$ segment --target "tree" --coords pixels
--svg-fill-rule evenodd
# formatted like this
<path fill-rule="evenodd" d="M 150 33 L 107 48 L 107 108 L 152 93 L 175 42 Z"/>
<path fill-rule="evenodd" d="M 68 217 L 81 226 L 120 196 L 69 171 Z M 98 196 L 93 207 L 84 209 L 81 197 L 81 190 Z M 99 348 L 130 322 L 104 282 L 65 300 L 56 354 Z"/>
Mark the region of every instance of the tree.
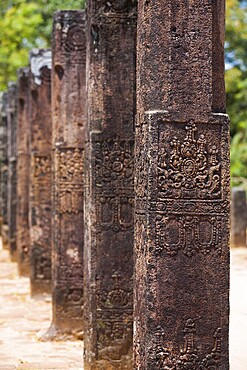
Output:
<path fill-rule="evenodd" d="M 247 5 L 246 1 L 236 0 L 227 0 L 226 19 L 226 67 L 227 65 L 226 76 L 227 106 L 229 115 L 231 116 L 231 123 L 232 127 L 231 131 L 232 137 L 244 123 L 242 122 L 247 122 L 247 109 L 246 111 L 247 103 L 247 56 Z"/>
<path fill-rule="evenodd" d="M 43 19 L 42 30 L 43 34 L 47 41 L 48 45 L 50 44 L 51 33 L 52 29 L 52 23 L 53 13 L 58 10 L 67 10 L 80 9 L 84 9 L 85 5 L 85 0 L 39 0 L 38 3 L 40 4 L 42 17 Z"/>
<path fill-rule="evenodd" d="M 247 181 L 247 147 L 246 143 L 247 137 L 247 4 L 246 0 L 227 0 L 226 17 L 226 83 L 227 111 L 231 120 L 231 167 L 232 183 L 235 184 L 247 183 L 244 179 L 245 177 Z"/>
<path fill-rule="evenodd" d="M 0 92 L 6 89 L 8 81 L 12 80 L 15 81 L 17 69 L 28 64 L 28 56 L 29 52 L 32 48 L 49 47 L 51 34 L 53 13 L 57 10 L 76 9 L 82 9 L 84 6 L 84 0 L 40 0 L 36 1 L 20 0 L 2 0 L 1 7 L 0 30 Z"/>
<path fill-rule="evenodd" d="M 20 67 L 26 65 L 28 60 L 28 52 L 32 47 L 45 46 L 45 41 L 40 37 L 39 28 L 43 22 L 39 7 L 37 4 L 31 2 L 26 4 L 24 1 L 18 1 L 15 5 L 8 8 L 7 9 L 4 15 L 0 20 L 0 27 L 1 31 L 0 36 L 0 68 L 1 72 L 0 79 L 0 90 L 5 89 L 8 81 L 16 79 L 16 70 Z"/>
<path fill-rule="evenodd" d="M 57 10 L 79 9 L 83 9 L 86 0 L 1 0 L 0 17 L 0 91 L 6 89 L 8 80 L 16 80 L 16 72 L 18 68 L 28 64 L 28 54 L 30 50 L 35 47 L 49 47 L 51 34 L 53 13 Z M 247 139 L 247 0 L 226 0 L 226 78 L 227 110 L 231 120 L 231 174 L 238 183 L 240 178 L 247 178 L 247 145 L 245 144 Z"/>

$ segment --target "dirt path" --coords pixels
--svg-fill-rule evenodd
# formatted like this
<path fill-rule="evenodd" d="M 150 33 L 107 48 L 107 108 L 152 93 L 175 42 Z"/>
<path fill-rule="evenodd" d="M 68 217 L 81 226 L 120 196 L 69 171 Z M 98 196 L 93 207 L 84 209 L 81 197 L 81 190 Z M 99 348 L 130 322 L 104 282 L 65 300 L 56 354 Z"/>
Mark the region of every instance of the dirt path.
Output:
<path fill-rule="evenodd" d="M 41 334 L 46 332 L 49 327 L 51 320 L 51 301 L 49 296 L 44 300 L 35 300 L 30 298 L 29 293 L 29 278 L 18 278 L 16 264 L 9 262 L 8 253 L 0 248 L 0 370 L 21 369 L 42 370 L 40 369 L 65 370 L 69 369 L 76 370 L 83 370 L 82 362 L 83 352 L 83 343 L 79 341 L 53 342 L 42 342 L 38 339 Z M 231 370 L 247 370 L 247 249 L 232 249 L 231 258 L 231 306 L 230 329 L 230 348 Z"/>
<path fill-rule="evenodd" d="M 0 370 L 19 369 L 27 369 L 31 370 L 50 369 L 54 370 L 61 369 L 65 370 L 70 369 L 78 370 L 83 369 L 82 363 L 83 359 L 83 341 L 49 342 L 42 342 L 38 340 L 39 335 L 48 329 L 51 322 L 51 301 L 49 296 L 44 300 L 35 300 L 30 298 L 29 293 L 29 278 L 18 278 L 16 264 L 9 262 L 7 251 L 0 250 Z"/>
<path fill-rule="evenodd" d="M 230 308 L 230 356 L 231 370 L 247 370 L 247 248 L 243 249 L 233 249 L 231 252 L 231 273 Z"/>

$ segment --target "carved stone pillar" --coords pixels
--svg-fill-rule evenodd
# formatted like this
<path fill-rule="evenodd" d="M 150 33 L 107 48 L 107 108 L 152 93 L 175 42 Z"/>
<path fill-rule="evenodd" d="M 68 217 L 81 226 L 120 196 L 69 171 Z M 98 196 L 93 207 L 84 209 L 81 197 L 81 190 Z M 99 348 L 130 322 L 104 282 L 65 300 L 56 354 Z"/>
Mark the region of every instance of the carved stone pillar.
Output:
<path fill-rule="evenodd" d="M 229 279 L 229 122 L 225 110 L 224 71 L 224 0 L 217 1 L 139 0 L 138 16 L 137 47 L 137 94 L 136 161 L 135 272 L 134 323 L 135 369 L 144 370 L 173 369 L 229 369 L 228 349 Z"/>
<path fill-rule="evenodd" d="M 6 130 L 6 106 L 4 106 L 5 94 L 6 93 L 1 93 L 0 96 L 0 234 L 2 237 L 2 228 L 3 214 L 3 210 L 2 187 L 1 171 L 3 166 L 3 162 L 5 151 L 4 138 Z"/>
<path fill-rule="evenodd" d="M 1 234 L 2 238 L 3 248 L 8 249 L 8 230 L 7 207 L 7 197 L 8 191 L 7 193 L 8 173 L 8 166 L 7 143 L 7 105 L 8 93 L 4 92 L 2 96 L 1 120 L 1 139 L 0 137 L 1 143 L 2 154 L 1 163 L 1 215 L 2 219 L 1 226 Z"/>
<path fill-rule="evenodd" d="M 51 78 L 50 74 L 51 66 L 51 50 L 39 50 L 35 50 L 30 53 L 30 94 L 29 98 L 30 114 L 30 131 L 31 135 L 30 140 L 31 166 L 30 183 L 30 202 L 29 206 L 30 218 L 30 247 L 31 293 L 33 296 L 41 293 L 51 292 L 51 135 L 52 131 L 51 124 Z"/>
<path fill-rule="evenodd" d="M 52 136 L 54 161 L 53 202 L 53 279 L 52 295 L 53 305 L 53 325 L 49 335 L 59 335 L 59 332 L 78 334 L 83 331 L 83 248 L 84 240 L 83 211 L 83 193 L 85 122 L 85 96 L 86 92 L 85 83 L 86 48 L 85 33 L 85 13 L 81 11 L 60 11 L 55 13 L 54 20 L 52 48 L 53 55 L 52 78 L 52 108 L 53 130 Z"/>
<path fill-rule="evenodd" d="M 18 104 L 17 127 L 17 206 L 17 252 L 18 268 L 20 276 L 30 276 L 30 268 L 29 264 L 30 260 L 29 256 L 30 246 L 29 217 L 29 201 L 30 167 L 30 138 L 29 109 L 29 68 L 23 68 L 18 71 Z"/>
<path fill-rule="evenodd" d="M 135 67 L 136 33 L 136 1 L 117 1 L 113 2 L 89 0 L 87 6 L 88 17 L 87 34 L 87 84 L 88 88 L 87 103 L 88 124 L 86 137 L 85 190 L 86 194 L 85 207 L 85 286 L 85 369 L 132 369 L 132 320 L 133 298 L 132 292 L 133 260 L 133 167 L 134 128 L 135 108 Z"/>
<path fill-rule="evenodd" d="M 233 188 L 231 194 L 231 247 L 246 247 L 246 234 L 247 218 L 247 214 L 246 195 L 245 190 L 240 188 Z"/>
<path fill-rule="evenodd" d="M 8 231 L 8 240 L 10 255 L 12 260 L 15 261 L 17 256 L 16 249 L 16 209 L 17 193 L 16 170 L 17 147 L 16 142 L 17 118 L 17 87 L 16 83 L 10 82 L 8 89 L 7 118 L 7 122 L 8 158 L 8 184 L 7 209 Z"/>

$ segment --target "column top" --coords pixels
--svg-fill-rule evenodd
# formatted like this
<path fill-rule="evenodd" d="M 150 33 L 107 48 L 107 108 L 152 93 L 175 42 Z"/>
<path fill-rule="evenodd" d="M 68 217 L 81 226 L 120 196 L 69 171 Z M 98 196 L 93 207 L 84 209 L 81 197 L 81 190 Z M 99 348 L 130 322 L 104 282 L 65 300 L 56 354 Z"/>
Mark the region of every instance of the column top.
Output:
<path fill-rule="evenodd" d="M 51 70 L 52 64 L 52 54 L 50 49 L 34 49 L 30 52 L 29 56 L 30 66 L 30 70 L 32 74 L 34 79 L 34 83 L 37 85 L 41 85 L 42 81 L 41 74 L 44 67 L 49 68 L 47 69 Z"/>
<path fill-rule="evenodd" d="M 30 68 L 28 67 L 21 67 L 23 68 L 19 68 L 17 72 L 17 74 L 18 78 L 27 77 L 28 77 L 30 70 Z"/>

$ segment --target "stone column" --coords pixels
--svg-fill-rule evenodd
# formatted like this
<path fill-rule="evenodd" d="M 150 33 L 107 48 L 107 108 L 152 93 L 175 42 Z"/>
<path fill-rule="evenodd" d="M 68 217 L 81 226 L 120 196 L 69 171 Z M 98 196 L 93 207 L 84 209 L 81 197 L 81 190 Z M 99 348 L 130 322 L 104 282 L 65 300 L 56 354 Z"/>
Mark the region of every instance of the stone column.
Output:
<path fill-rule="evenodd" d="M 8 182 L 7 189 L 8 193 L 7 200 L 7 209 L 8 231 L 8 241 L 10 254 L 12 261 L 16 261 L 17 256 L 16 247 L 16 212 L 17 192 L 16 169 L 17 148 L 16 141 L 17 119 L 17 87 L 16 83 L 10 82 L 8 88 L 7 118 L 7 128 L 8 152 Z"/>
<path fill-rule="evenodd" d="M 30 112 L 30 129 L 31 133 L 30 144 L 31 159 L 30 190 L 30 203 L 29 207 L 30 217 L 30 249 L 31 293 L 33 296 L 42 293 L 47 293 L 51 291 L 51 134 L 52 130 L 51 123 L 51 80 L 50 76 L 51 64 L 51 50 L 35 50 L 30 53 L 30 94 L 29 98 Z"/>
<path fill-rule="evenodd" d="M 7 197 L 8 167 L 7 144 L 7 105 L 8 93 L 4 92 L 2 96 L 1 122 L 1 139 L 0 137 L 1 143 L 2 152 L 1 169 L 1 214 L 2 218 L 1 229 L 1 234 L 2 238 L 3 248 L 8 249 L 8 231 L 7 208 Z"/>
<path fill-rule="evenodd" d="M 85 255 L 85 332 L 85 369 L 132 369 L 132 320 L 133 298 L 132 292 L 133 262 L 133 165 L 135 102 L 136 9 L 136 1 L 102 1 L 89 0 L 87 6 L 88 17 L 87 32 L 87 105 L 87 135 L 85 172 Z"/>
<path fill-rule="evenodd" d="M 5 123 L 6 119 L 4 119 L 6 114 L 5 112 L 4 101 L 4 97 L 5 93 L 0 93 L 0 234 L 2 237 L 2 228 L 3 214 L 3 210 L 2 187 L 1 171 L 3 164 L 3 160 L 5 148 L 4 143 L 4 135 L 6 130 L 5 127 Z"/>
<path fill-rule="evenodd" d="M 29 68 L 23 68 L 18 71 L 18 104 L 17 127 L 17 206 L 17 252 L 18 268 L 20 276 L 30 276 L 29 256 L 30 244 L 29 219 L 29 206 L 30 162 L 30 129 L 28 112 L 29 112 Z"/>
<path fill-rule="evenodd" d="M 246 195 L 245 190 L 240 188 L 233 188 L 231 194 L 231 247 L 246 247 L 246 236 L 247 218 L 247 214 Z"/>
<path fill-rule="evenodd" d="M 53 184 L 53 226 L 53 282 L 52 292 L 53 312 L 53 324 L 49 334 L 58 336 L 59 332 L 79 334 L 83 331 L 83 246 L 84 242 L 83 209 L 83 193 L 85 122 L 85 77 L 86 53 L 85 30 L 85 13 L 80 11 L 60 11 L 55 13 L 52 44 L 53 61 L 52 74 L 52 108 L 53 130 L 52 138 L 53 146 L 54 177 Z"/>
<path fill-rule="evenodd" d="M 225 110 L 224 72 L 224 1 L 140 0 L 138 9 L 137 54 L 137 92 L 136 161 L 135 269 L 134 324 L 135 369 L 144 370 L 173 369 L 229 369 L 228 348 L 229 279 L 229 122 Z"/>

